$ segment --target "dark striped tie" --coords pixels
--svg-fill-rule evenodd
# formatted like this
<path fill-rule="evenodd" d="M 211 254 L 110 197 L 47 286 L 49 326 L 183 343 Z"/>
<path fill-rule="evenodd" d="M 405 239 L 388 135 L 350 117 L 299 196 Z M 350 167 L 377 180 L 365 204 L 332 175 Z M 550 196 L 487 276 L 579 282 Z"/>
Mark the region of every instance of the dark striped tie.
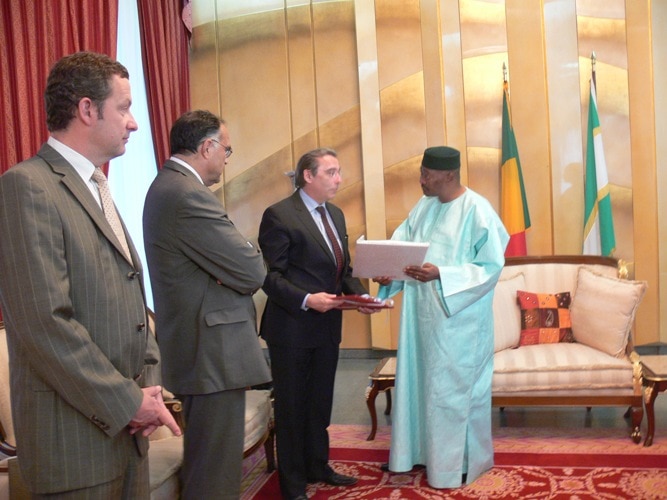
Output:
<path fill-rule="evenodd" d="M 336 280 L 340 280 L 343 268 L 344 259 L 342 250 L 339 244 L 335 234 L 331 226 L 328 221 L 324 206 L 318 206 L 316 209 L 320 215 L 327 235 L 331 243 L 336 261 L 337 267 Z"/>

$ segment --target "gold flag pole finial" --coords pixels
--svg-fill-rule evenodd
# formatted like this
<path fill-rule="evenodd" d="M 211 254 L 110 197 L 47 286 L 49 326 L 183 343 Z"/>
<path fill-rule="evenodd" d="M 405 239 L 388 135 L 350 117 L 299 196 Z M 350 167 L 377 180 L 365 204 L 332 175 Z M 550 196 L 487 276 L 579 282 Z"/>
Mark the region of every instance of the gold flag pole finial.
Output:
<path fill-rule="evenodd" d="M 503 82 L 506 83 L 507 83 L 507 68 L 505 62 L 503 62 Z"/>

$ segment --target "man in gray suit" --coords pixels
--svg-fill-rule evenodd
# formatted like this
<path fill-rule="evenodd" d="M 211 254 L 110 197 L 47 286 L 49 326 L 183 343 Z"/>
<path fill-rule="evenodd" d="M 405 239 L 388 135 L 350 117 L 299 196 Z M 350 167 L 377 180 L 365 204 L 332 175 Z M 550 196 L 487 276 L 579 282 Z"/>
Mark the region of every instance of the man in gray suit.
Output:
<path fill-rule="evenodd" d="M 0 179 L 0 297 L 6 326 L 10 361 L 12 408 L 21 476 L 34 495 L 69 494 L 68 498 L 149 498 L 147 435 L 164 422 L 176 433 L 181 432 L 163 404 L 160 386 L 143 387 L 148 366 L 159 363 L 158 348 L 147 326 L 140 262 L 130 238 L 120 223 L 117 235 L 103 213 L 98 184 L 91 179 L 96 168 L 124 153 L 126 143 L 137 125 L 130 111 L 131 97 L 127 69 L 105 55 L 79 52 L 57 61 L 50 73 L 45 94 L 49 138 L 36 155 L 8 170 Z M 119 239 L 127 240 L 125 249 Z"/>
<path fill-rule="evenodd" d="M 245 414 L 245 391 L 247 387 L 269 382 L 270 374 L 257 337 L 255 308 L 252 296 L 261 286 L 266 275 L 262 253 L 234 227 L 221 203 L 208 187 L 218 182 L 232 152 L 229 133 L 223 121 L 210 112 L 198 110 L 185 113 L 174 124 L 170 133 L 171 158 L 167 161 L 148 191 L 144 211 L 144 237 L 155 304 L 157 337 L 163 357 L 163 374 L 165 386 L 183 401 L 186 429 L 184 437 L 184 460 L 181 474 L 183 499 L 225 498 L 236 499 L 240 496 Z"/>

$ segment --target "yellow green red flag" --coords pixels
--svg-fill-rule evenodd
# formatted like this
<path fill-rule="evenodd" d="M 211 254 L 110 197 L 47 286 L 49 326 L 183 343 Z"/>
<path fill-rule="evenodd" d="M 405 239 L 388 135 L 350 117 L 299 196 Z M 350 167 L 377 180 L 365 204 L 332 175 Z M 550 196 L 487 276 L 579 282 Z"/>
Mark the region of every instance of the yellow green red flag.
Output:
<path fill-rule="evenodd" d="M 502 155 L 501 178 L 501 218 L 510 236 L 510 240 L 504 256 L 518 256 L 527 255 L 526 236 L 526 231 L 531 225 L 517 145 L 511 121 L 508 82 L 504 81 L 504 87 L 502 126 Z"/>

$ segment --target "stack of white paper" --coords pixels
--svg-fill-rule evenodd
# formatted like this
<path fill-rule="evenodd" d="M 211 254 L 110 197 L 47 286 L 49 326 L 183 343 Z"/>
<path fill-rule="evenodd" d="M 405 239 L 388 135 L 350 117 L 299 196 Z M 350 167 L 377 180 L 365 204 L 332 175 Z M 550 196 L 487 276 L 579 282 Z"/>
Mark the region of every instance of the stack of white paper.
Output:
<path fill-rule="evenodd" d="M 367 240 L 362 236 L 356 241 L 356 252 L 353 264 L 353 276 L 361 278 L 370 278 L 382 276 L 387 276 L 393 279 L 407 280 L 412 279 L 403 273 L 404 267 L 413 265 L 422 266 L 430 243 L 409 242 L 386 240 Z"/>

